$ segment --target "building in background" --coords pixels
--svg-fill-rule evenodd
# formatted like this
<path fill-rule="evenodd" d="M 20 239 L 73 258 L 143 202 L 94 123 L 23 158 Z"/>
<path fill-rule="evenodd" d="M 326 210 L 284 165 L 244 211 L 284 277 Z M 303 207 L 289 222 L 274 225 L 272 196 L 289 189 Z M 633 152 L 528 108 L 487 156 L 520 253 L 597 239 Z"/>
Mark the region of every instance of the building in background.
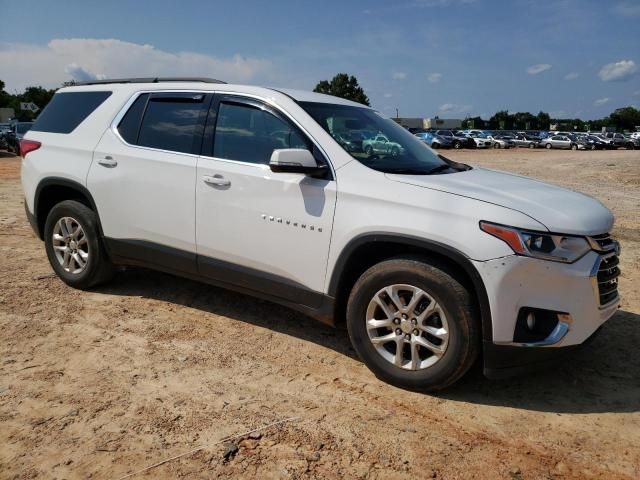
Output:
<path fill-rule="evenodd" d="M 463 120 L 459 119 L 444 119 L 436 116 L 432 118 L 406 118 L 398 117 L 392 118 L 395 122 L 408 129 L 461 129 Z"/>
<path fill-rule="evenodd" d="M 15 112 L 13 108 L 0 108 L 0 123 L 6 123 L 15 118 Z"/>

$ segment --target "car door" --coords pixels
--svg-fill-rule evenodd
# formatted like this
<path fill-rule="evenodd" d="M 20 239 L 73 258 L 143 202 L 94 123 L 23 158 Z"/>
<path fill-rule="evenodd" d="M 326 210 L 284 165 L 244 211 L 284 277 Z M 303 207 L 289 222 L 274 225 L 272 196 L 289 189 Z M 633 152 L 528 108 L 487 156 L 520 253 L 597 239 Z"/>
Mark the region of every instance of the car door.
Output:
<path fill-rule="evenodd" d="M 112 254 L 135 260 L 140 260 L 179 271 L 195 272 L 195 199 L 194 194 L 197 162 L 208 104 L 211 96 L 200 92 L 151 92 L 138 95 L 104 134 L 94 152 L 94 158 L 87 177 L 87 184 L 97 206 L 103 232 Z"/>
<path fill-rule="evenodd" d="M 273 149 L 304 148 L 311 150 L 319 163 L 327 161 L 313 141 L 283 112 L 258 100 L 234 95 L 221 95 L 214 100 L 209 114 L 202 155 L 198 160 L 196 190 L 196 237 L 199 274 L 224 283 L 229 283 L 299 304 L 317 307 L 322 298 L 336 197 L 336 184 L 331 174 L 325 178 L 313 178 L 300 174 L 272 172 L 268 165 Z"/>

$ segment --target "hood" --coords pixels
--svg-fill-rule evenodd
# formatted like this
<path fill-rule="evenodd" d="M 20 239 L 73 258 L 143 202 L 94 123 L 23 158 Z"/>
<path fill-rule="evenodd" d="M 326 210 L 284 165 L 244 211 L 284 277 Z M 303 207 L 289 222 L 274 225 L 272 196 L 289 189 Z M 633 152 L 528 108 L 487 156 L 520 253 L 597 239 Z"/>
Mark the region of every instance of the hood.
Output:
<path fill-rule="evenodd" d="M 451 174 L 433 175 L 408 175 L 386 174 L 390 180 L 458 195 L 497 205 L 517 211 L 526 215 L 545 225 L 550 232 L 583 235 L 594 235 L 609 232 L 613 225 L 613 215 L 604 205 L 590 196 L 521 176 L 508 173 L 479 168 L 474 168 L 470 170 Z M 487 219 L 499 223 L 500 219 Z"/>

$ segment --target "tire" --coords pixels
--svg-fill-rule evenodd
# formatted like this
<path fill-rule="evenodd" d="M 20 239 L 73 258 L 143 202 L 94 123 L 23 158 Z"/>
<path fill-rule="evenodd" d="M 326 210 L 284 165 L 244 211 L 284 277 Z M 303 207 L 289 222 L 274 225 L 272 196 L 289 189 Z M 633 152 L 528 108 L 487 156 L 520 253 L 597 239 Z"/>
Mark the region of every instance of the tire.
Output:
<path fill-rule="evenodd" d="M 550 143 L 546 143 L 548 144 L 545 144 L 545 148 L 547 149 L 551 149 L 552 147 L 552 145 Z"/>
<path fill-rule="evenodd" d="M 369 145 L 365 147 L 364 151 L 367 156 L 370 157 L 373 155 L 373 148 Z"/>
<path fill-rule="evenodd" d="M 528 148 L 532 149 L 536 147 L 535 146 L 532 142 L 531 144 L 529 144 Z"/>
<path fill-rule="evenodd" d="M 436 142 L 432 142 L 431 147 L 432 149 L 436 149 L 440 148 L 440 145 Z"/>
<path fill-rule="evenodd" d="M 494 149 L 500 149 L 501 147 L 499 143 L 495 143 L 493 146 Z"/>
<path fill-rule="evenodd" d="M 571 146 L 571 150 L 578 150 L 578 146 L 574 144 L 572 145 Z"/>
<path fill-rule="evenodd" d="M 592 144 L 590 148 L 591 148 L 592 152 L 594 150 L 596 150 L 596 146 Z"/>
<path fill-rule="evenodd" d="M 54 206 L 47 217 L 44 230 L 45 248 L 50 264 L 57 275 L 68 285 L 80 289 L 88 289 L 110 280 L 116 271 L 108 258 L 100 237 L 98 225 L 98 218 L 95 212 L 83 204 L 72 200 L 66 200 Z M 67 251 L 75 251 L 75 254 L 67 256 Z M 74 232 L 78 232 L 78 236 L 67 235 Z M 64 265 L 68 260 L 68 266 Z"/>
<path fill-rule="evenodd" d="M 391 150 L 391 154 L 394 158 L 395 157 L 399 155 L 399 149 L 397 147 L 393 147 Z"/>
<path fill-rule="evenodd" d="M 453 144 L 453 148 L 456 149 L 461 149 L 461 147 L 462 147 L 460 142 L 459 141 L 455 141 Z"/>
<path fill-rule="evenodd" d="M 381 380 L 401 388 L 418 391 L 434 391 L 443 389 L 459 380 L 475 362 L 480 349 L 480 322 L 475 309 L 472 295 L 444 266 L 434 261 L 429 263 L 420 257 L 402 257 L 384 261 L 370 268 L 358 279 L 351 292 L 347 307 L 347 328 L 353 347 L 367 367 Z M 389 302 L 392 296 L 385 295 L 387 287 L 397 290 L 395 298 L 406 306 L 412 299 L 404 289 L 420 289 L 418 309 L 406 311 L 406 316 L 402 319 L 391 311 L 399 308 L 387 306 L 387 313 L 394 317 L 390 324 L 377 328 L 367 328 L 367 318 L 389 317 L 375 299 Z M 432 348 L 444 350 L 437 355 L 422 345 L 416 347 L 417 357 L 412 356 L 412 345 L 427 340 Z M 449 332 L 446 339 L 436 336 L 428 336 L 424 328 L 431 328 L 436 332 Z M 383 338 L 383 342 L 375 345 L 370 336 Z M 397 345 L 402 345 L 402 357 L 398 362 Z M 439 307 L 435 312 L 429 313 L 430 307 Z"/>

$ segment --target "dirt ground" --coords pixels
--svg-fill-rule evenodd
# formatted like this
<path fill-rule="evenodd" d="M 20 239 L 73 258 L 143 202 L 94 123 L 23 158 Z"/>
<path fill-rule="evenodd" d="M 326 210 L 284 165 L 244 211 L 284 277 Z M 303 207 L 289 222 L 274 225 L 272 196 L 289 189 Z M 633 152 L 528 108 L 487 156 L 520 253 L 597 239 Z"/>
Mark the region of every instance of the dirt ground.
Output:
<path fill-rule="evenodd" d="M 508 151 L 463 151 L 447 154 L 458 161 L 524 174 L 596 196 L 616 213 L 615 233 L 622 243 L 621 308 L 590 346 L 544 373 L 499 382 L 489 381 L 474 370 L 454 387 L 438 395 L 410 393 L 379 382 L 355 356 L 344 331 L 332 329 L 285 308 L 168 275 L 133 269 L 119 274 L 114 283 L 91 292 L 74 291 L 52 276 L 41 242 L 35 238 L 24 216 L 17 158 L 0 158 L 0 464 L 0 478 L 118 478 L 204 445 L 201 449 L 129 478 L 356 478 L 389 479 L 443 478 L 514 479 L 567 478 L 640 479 L 640 182 L 640 152 L 551 152 L 520 149 Z M 225 446 L 219 440 L 282 420 L 287 421 Z"/>

